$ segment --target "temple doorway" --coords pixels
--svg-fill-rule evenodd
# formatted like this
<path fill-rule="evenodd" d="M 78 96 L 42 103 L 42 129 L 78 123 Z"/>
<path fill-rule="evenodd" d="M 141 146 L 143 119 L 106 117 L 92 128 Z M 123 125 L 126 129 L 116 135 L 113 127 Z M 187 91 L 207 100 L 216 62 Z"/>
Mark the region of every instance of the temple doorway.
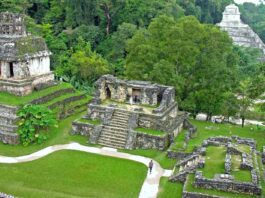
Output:
<path fill-rule="evenodd" d="M 140 99 L 141 91 L 140 89 L 132 89 L 132 95 L 133 103 L 135 104 L 139 104 L 140 103 Z"/>
<path fill-rule="evenodd" d="M 111 92 L 109 88 L 110 87 L 106 87 L 106 95 L 107 99 L 111 99 Z"/>
<path fill-rule="evenodd" d="M 14 77 L 14 69 L 13 62 L 11 62 L 9 63 L 9 67 L 10 77 L 9 75 L 10 78 Z"/>

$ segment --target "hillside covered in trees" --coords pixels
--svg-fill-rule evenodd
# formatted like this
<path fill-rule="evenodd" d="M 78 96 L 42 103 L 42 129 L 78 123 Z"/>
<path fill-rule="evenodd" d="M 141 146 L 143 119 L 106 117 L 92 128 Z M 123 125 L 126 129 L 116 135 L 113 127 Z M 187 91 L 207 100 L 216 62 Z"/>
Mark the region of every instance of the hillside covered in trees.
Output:
<path fill-rule="evenodd" d="M 25 14 L 28 31 L 34 34 L 42 36 L 46 41 L 49 48 L 52 52 L 52 67 L 57 77 L 69 81 L 77 88 L 84 89 L 89 92 L 93 92 L 93 82 L 103 74 L 110 73 L 123 78 L 151 81 L 174 86 L 177 90 L 176 95 L 182 109 L 195 113 L 204 112 L 210 116 L 221 113 L 229 117 L 240 111 L 241 118 L 245 116 L 245 109 L 251 105 L 251 100 L 260 96 L 264 91 L 264 63 L 258 61 L 259 52 L 254 49 L 241 48 L 233 45 L 231 40 L 226 33 L 219 30 L 215 24 L 221 21 L 223 9 L 233 0 L 150 0 L 146 1 L 138 0 L 44 0 L 1 0 L 0 5 L 0 11 L 10 11 Z M 249 24 L 265 42 L 265 5 L 256 6 L 250 2 L 240 6 L 243 21 Z M 242 99 L 238 102 L 235 93 Z"/>

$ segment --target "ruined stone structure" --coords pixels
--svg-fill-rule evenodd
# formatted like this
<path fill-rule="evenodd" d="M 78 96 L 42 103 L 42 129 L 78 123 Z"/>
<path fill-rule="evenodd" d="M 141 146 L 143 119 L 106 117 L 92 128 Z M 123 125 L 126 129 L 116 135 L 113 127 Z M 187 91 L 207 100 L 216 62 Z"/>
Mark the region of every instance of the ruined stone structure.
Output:
<path fill-rule="evenodd" d="M 73 123 L 72 134 L 84 134 L 89 137 L 90 143 L 105 145 L 110 147 L 131 149 L 135 148 L 156 149 L 162 150 L 168 147 L 169 144 L 180 131 L 187 114 L 178 111 L 177 104 L 175 101 L 175 91 L 173 87 L 154 84 L 149 82 L 121 80 L 109 75 L 104 75 L 96 82 L 97 90 L 95 96 L 88 108 L 88 113 L 85 117 L 85 119 L 96 120 L 100 120 L 101 124 L 93 127 L 91 124 L 81 123 L 77 121 Z M 165 135 L 161 136 L 157 136 L 139 133 L 134 130 L 136 127 L 147 128 L 157 130 L 164 131 Z"/>
<path fill-rule="evenodd" d="M 256 148 L 256 143 L 253 139 L 245 138 L 241 138 L 237 136 L 228 137 L 222 136 L 218 136 L 216 137 L 211 137 L 203 141 L 201 147 L 197 149 L 192 154 L 188 156 L 184 156 L 176 165 L 172 175 L 169 179 L 171 182 L 175 182 L 179 181 L 184 183 L 183 193 L 182 198 L 222 198 L 222 197 L 212 195 L 194 192 L 187 191 L 187 185 L 192 185 L 196 188 L 205 189 L 211 189 L 221 191 L 237 193 L 250 194 L 259 196 L 262 193 L 260 173 L 257 159 Z M 213 178 L 208 178 L 203 175 L 203 168 L 205 164 L 205 151 L 207 146 L 221 146 L 227 148 L 225 157 L 224 161 L 225 173 L 216 173 Z M 232 164 L 236 162 L 232 160 L 232 156 L 240 156 L 241 160 L 240 166 L 240 170 L 246 170 L 250 172 L 251 176 L 251 180 L 247 182 L 248 181 L 239 181 L 233 176 L 232 169 Z M 195 174 L 192 184 L 189 183 L 189 174 Z M 249 147 L 249 151 L 246 153 L 246 149 L 242 149 L 242 145 L 245 148 Z"/>
<path fill-rule="evenodd" d="M 236 5 L 232 4 L 226 7 L 224 12 L 223 13 L 223 17 L 222 21 L 218 24 L 216 25 L 218 26 L 223 30 L 227 32 L 233 40 L 235 44 L 242 46 L 249 47 L 251 47 L 261 49 L 265 57 L 265 45 L 258 35 L 249 27 L 249 25 L 243 23 L 240 17 L 240 13 L 239 9 Z"/>
<path fill-rule="evenodd" d="M 24 20 L 22 15 L 15 14 L 7 12 L 3 12 L 5 13 L 0 13 L 0 91 L 6 91 L 13 94 L 23 96 L 31 93 L 35 86 L 54 80 L 54 76 L 50 69 L 50 57 L 51 53 L 48 49 L 45 42 L 42 38 L 25 34 L 27 33 L 24 24 Z"/>

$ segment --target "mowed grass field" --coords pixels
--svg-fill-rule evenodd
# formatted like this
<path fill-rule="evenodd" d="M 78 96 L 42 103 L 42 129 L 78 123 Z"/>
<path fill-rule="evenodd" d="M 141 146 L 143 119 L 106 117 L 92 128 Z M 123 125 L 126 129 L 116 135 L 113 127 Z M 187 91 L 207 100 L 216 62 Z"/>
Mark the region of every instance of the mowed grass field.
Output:
<path fill-rule="evenodd" d="M 82 198 L 93 198 L 137 198 L 146 175 L 147 171 L 147 167 L 144 165 L 136 162 L 115 158 L 103 156 L 76 151 L 59 151 L 35 161 L 17 164 L 0 164 L 0 191 L 14 195 L 22 198 Z"/>

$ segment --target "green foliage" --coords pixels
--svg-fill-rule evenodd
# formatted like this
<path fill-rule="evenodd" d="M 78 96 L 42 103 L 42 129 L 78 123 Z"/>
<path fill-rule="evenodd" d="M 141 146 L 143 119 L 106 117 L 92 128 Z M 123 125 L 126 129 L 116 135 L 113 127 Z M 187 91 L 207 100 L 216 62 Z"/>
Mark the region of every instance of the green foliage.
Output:
<path fill-rule="evenodd" d="M 201 24 L 193 17 L 184 17 L 176 21 L 172 17 L 160 16 L 151 23 L 147 30 L 144 29 L 138 30 L 132 39 L 128 41 L 128 54 L 126 60 L 126 71 L 127 77 L 131 79 L 146 80 L 163 84 L 171 85 L 175 87 L 177 91 L 177 96 L 183 101 L 183 106 L 188 108 L 193 111 L 198 112 L 202 111 L 211 115 L 220 112 L 224 97 L 224 93 L 228 90 L 231 89 L 235 82 L 236 72 L 235 64 L 237 60 L 232 51 L 233 47 L 232 43 L 228 35 L 212 25 L 205 25 Z"/>
<path fill-rule="evenodd" d="M 18 122 L 19 128 L 18 133 L 19 133 L 21 141 L 24 146 L 27 146 L 32 143 L 37 143 L 39 144 L 43 142 L 48 138 L 47 133 L 47 129 L 52 126 L 55 126 L 57 123 L 55 119 L 52 111 L 47 108 L 43 106 L 37 105 L 25 105 L 18 111 L 18 115 L 20 119 L 19 124 Z"/>
<path fill-rule="evenodd" d="M 82 39 L 80 38 L 81 39 L 77 48 L 70 58 L 71 67 L 71 71 L 72 75 L 77 76 L 77 78 L 88 81 L 90 83 L 92 83 L 100 77 L 100 76 L 109 72 L 109 65 L 107 61 L 101 56 L 95 52 L 92 51 L 89 43 L 84 43 Z"/>
<path fill-rule="evenodd" d="M 265 10 L 265 5 L 263 4 L 257 5 L 250 3 L 244 3 L 244 4 L 239 6 L 242 14 L 242 18 L 244 22 L 250 25 L 254 30 L 260 36 L 264 43 L 265 41 L 265 14 L 264 16 Z"/>

